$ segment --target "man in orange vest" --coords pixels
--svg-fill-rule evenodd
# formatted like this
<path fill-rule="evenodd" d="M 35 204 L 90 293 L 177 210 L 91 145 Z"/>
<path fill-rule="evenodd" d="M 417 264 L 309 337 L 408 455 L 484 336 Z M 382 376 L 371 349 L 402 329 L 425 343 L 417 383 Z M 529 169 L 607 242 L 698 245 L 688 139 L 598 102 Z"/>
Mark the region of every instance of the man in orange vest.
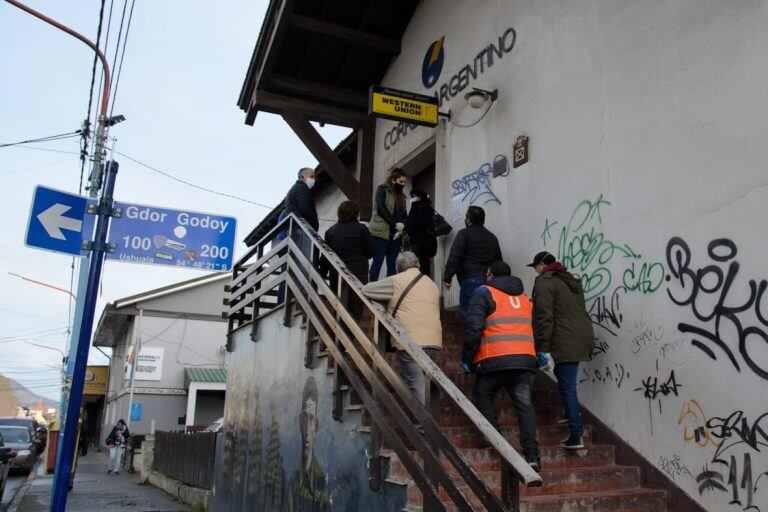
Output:
<path fill-rule="evenodd" d="M 476 289 L 471 298 L 466 318 L 466 336 L 463 348 L 461 365 L 465 372 L 477 374 L 474 392 L 475 403 L 479 410 L 498 431 L 499 427 L 497 412 L 494 405 L 494 397 L 502 386 L 507 390 L 518 415 L 520 442 L 526 460 L 537 472 L 540 468 L 539 446 L 536 437 L 536 421 L 532 398 L 532 391 L 536 367 L 536 353 L 531 322 L 532 318 L 532 303 L 525 294 L 522 281 L 511 274 L 510 266 L 501 260 L 492 264 L 488 271 L 486 284 Z"/>

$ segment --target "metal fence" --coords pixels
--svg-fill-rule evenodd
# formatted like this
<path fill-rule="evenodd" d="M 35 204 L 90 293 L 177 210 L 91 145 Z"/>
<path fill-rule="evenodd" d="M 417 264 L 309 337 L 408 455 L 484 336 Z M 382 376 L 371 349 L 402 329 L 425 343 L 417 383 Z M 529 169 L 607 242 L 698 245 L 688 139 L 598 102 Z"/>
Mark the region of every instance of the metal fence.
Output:
<path fill-rule="evenodd" d="M 158 431 L 155 438 L 153 469 L 187 484 L 204 489 L 211 489 L 213 484 L 216 438 L 217 433 L 203 432 L 187 434 Z"/>

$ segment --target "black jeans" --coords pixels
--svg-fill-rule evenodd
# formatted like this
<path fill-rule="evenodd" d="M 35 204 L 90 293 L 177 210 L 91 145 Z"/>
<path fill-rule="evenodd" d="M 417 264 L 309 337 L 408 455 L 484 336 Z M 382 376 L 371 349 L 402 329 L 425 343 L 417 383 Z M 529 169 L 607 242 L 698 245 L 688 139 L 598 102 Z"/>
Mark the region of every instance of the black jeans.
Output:
<path fill-rule="evenodd" d="M 539 447 L 536 437 L 536 419 L 532 399 L 532 392 L 535 372 L 522 370 L 503 370 L 482 374 L 478 374 L 474 390 L 474 396 L 476 405 L 479 410 L 494 427 L 499 431 L 498 417 L 494 402 L 494 397 L 502 386 L 506 389 L 517 412 L 520 436 L 520 443 L 525 456 L 539 456 Z"/>

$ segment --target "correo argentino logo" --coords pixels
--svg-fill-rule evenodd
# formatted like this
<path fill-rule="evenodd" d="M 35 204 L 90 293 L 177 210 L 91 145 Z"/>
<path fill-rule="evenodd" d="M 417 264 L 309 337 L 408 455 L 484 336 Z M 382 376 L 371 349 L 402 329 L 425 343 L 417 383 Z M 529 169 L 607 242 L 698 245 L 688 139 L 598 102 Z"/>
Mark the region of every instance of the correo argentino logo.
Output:
<path fill-rule="evenodd" d="M 444 59 L 444 36 L 439 39 L 434 41 L 427 50 L 424 57 L 422 67 L 422 80 L 423 84 L 426 88 L 430 88 L 436 84 L 442 70 Z"/>

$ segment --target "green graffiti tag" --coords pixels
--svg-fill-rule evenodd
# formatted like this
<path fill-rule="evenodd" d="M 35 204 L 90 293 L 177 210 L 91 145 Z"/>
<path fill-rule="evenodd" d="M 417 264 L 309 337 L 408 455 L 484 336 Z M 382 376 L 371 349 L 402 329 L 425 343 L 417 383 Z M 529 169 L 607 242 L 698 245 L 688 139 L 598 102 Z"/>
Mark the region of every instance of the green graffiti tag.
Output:
<path fill-rule="evenodd" d="M 662 285 L 665 275 L 665 267 L 661 262 L 643 261 L 643 256 L 625 243 L 621 244 L 614 242 L 605 235 L 602 228 L 603 221 L 601 211 L 612 205 L 601 193 L 595 200 L 585 199 L 576 206 L 567 222 L 560 231 L 558 242 L 558 259 L 576 275 L 581 279 L 587 301 L 601 296 L 609 290 L 614 279 L 612 271 L 618 267 L 622 277 L 622 284 L 627 291 L 646 294 L 656 292 Z M 557 222 L 547 219 L 540 238 L 546 244 L 552 228 Z"/>

